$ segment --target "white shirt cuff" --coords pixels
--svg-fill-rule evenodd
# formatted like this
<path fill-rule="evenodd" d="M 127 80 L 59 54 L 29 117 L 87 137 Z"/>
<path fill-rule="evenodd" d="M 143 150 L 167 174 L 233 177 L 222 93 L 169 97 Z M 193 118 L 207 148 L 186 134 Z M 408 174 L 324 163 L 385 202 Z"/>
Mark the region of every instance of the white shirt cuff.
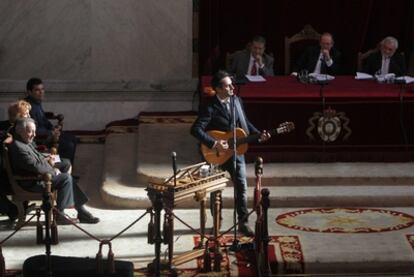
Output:
<path fill-rule="evenodd" d="M 326 61 L 326 65 L 329 67 L 332 66 L 333 62 L 332 58 Z"/>

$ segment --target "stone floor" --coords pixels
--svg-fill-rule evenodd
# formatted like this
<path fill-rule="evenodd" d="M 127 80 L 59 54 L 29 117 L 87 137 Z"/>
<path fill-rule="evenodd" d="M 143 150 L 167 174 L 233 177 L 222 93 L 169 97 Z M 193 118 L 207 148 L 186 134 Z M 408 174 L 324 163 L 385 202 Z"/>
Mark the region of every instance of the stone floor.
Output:
<path fill-rule="evenodd" d="M 360 233 L 330 233 L 312 232 L 285 227 L 275 222 L 276 217 L 289 212 L 326 205 L 314 198 L 311 206 L 298 205 L 286 198 L 282 205 L 270 209 L 268 215 L 270 236 L 297 236 L 300 242 L 304 263 L 304 272 L 313 276 L 332 276 L 337 273 L 341 276 L 414 276 L 414 249 L 407 240 L 407 235 L 414 235 L 414 227 L 382 232 Z M 109 175 L 107 170 L 111 163 L 119 166 L 120 161 L 109 161 L 105 159 L 107 148 L 101 144 L 83 144 L 78 147 L 75 174 L 81 176 L 80 184 L 90 197 L 89 208 L 92 212 L 101 218 L 101 222 L 95 225 L 80 225 L 86 230 L 101 239 L 112 237 L 145 212 L 145 209 L 123 209 L 110 204 L 103 198 L 102 185 L 109 178 L 116 179 L 128 186 L 134 178 L 135 174 L 125 175 Z M 136 268 L 143 267 L 154 257 L 154 246 L 147 243 L 147 224 L 149 220 L 147 215 L 128 231 L 113 242 L 113 250 L 117 259 L 133 261 Z M 26 258 L 44 253 L 44 247 L 35 244 L 35 226 L 31 225 L 25 228 L 2 246 L 7 269 L 19 269 Z M 84 257 L 94 257 L 98 250 L 98 243 L 72 226 L 59 226 L 60 244 L 52 247 L 52 254 Z M 387 193 L 392 193 L 392 190 L 383 192 L 382 201 L 363 204 L 369 198 L 362 198 L 352 204 L 359 204 L 358 207 L 373 207 L 396 211 L 414 216 L 414 205 L 408 205 L 412 196 L 410 184 L 411 172 L 402 171 L 405 184 L 381 184 L 376 187 L 372 182 L 373 191 L 364 191 L 368 195 L 384 186 L 390 187 L 392 185 L 400 186 L 401 192 L 393 192 L 404 201 L 402 206 L 388 204 L 398 202 L 394 200 L 387 201 Z M 193 234 L 184 226 L 177 222 L 175 236 L 175 255 L 188 250 L 193 246 Z M 327 184 L 317 187 L 308 184 L 302 188 L 296 184 L 290 189 L 302 190 L 312 197 L 312 191 L 316 194 L 322 192 L 325 187 L 325 199 L 333 198 L 337 191 L 329 195 L 326 191 L 333 188 Z M 198 209 L 177 209 L 175 213 L 193 226 L 198 226 Z M 222 211 L 224 221 L 222 230 L 231 225 L 233 209 L 227 208 Z M 13 231 L 4 219 L 0 223 L 0 237 L 4 238 Z M 365 187 L 357 182 L 347 187 L 348 191 Z M 399 176 L 384 176 L 390 181 Z M 404 192 L 403 185 L 408 185 L 408 190 Z M 349 164 L 338 168 L 346 170 Z M 249 223 L 253 228 L 255 217 Z M 388 202 L 387 206 L 374 205 Z M 380 176 L 384 170 L 377 170 Z M 165 254 L 165 246 L 161 249 Z M 407 169 L 412 164 L 406 164 Z M 208 225 L 212 223 L 209 217 Z M 406 193 L 407 199 L 402 198 Z M 302 165 L 311 167 L 316 165 Z M 277 261 L 282 262 L 282 257 Z"/>

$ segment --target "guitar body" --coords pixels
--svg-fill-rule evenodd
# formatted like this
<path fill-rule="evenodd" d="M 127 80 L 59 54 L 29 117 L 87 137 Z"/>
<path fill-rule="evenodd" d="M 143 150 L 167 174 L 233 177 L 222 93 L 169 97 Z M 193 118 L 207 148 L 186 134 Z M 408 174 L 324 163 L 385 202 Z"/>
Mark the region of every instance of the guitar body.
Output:
<path fill-rule="evenodd" d="M 219 165 L 223 164 L 233 156 L 233 131 L 228 132 L 213 130 L 209 131 L 206 133 L 216 140 L 224 140 L 228 142 L 229 148 L 223 151 L 219 151 L 216 149 L 212 149 L 202 144 L 201 147 L 201 151 L 204 158 L 209 164 Z M 261 134 L 252 134 L 248 136 L 242 128 L 236 128 L 237 155 L 241 155 L 247 152 L 249 143 L 261 142 Z M 278 128 L 268 131 L 269 135 L 272 136 L 278 134 L 284 134 L 294 130 L 295 127 L 293 122 L 285 122 L 280 124 Z"/>
<path fill-rule="evenodd" d="M 215 149 L 211 149 L 203 144 L 201 146 L 201 151 L 206 161 L 211 164 L 220 165 L 224 163 L 233 156 L 234 151 L 233 151 L 231 143 L 232 143 L 233 133 L 232 131 L 228 132 L 219 131 L 213 130 L 206 133 L 217 140 L 224 140 L 228 141 L 229 145 L 228 149 L 220 152 Z M 247 152 L 248 148 L 248 144 L 244 143 L 237 146 L 237 155 L 241 155 Z M 240 128 L 236 128 L 236 137 L 237 139 L 246 137 L 247 136 L 244 130 Z"/>

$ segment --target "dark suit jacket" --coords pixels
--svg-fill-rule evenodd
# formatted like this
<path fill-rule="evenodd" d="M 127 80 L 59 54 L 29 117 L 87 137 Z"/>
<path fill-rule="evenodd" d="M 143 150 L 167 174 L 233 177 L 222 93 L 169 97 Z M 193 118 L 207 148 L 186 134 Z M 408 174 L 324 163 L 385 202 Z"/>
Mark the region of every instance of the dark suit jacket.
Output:
<path fill-rule="evenodd" d="M 382 55 L 380 51 L 377 51 L 368 56 L 365 61 L 363 65 L 363 72 L 373 75 L 375 75 L 376 72 L 381 70 L 382 62 Z M 393 73 L 397 75 L 397 76 L 401 76 L 406 74 L 406 66 L 404 56 L 399 53 L 395 53 L 391 58 L 390 60 L 389 67 L 389 73 Z"/>
<path fill-rule="evenodd" d="M 294 67 L 293 71 L 298 72 L 302 70 L 306 70 L 311 74 L 314 70 L 319 58 L 321 49 L 320 46 L 313 46 L 306 48 L 304 52 L 297 61 Z M 321 73 L 324 74 L 336 75 L 340 74 L 340 62 L 341 54 L 336 48 L 332 47 L 330 51 L 330 55 L 334 63 L 329 67 L 322 61 L 321 68 Z"/>
<path fill-rule="evenodd" d="M 17 139 L 15 139 L 9 148 L 10 157 L 10 161 L 12 166 L 13 172 L 18 175 L 25 176 L 35 176 L 41 174 L 50 173 L 53 177 L 55 174 L 54 170 L 43 156 L 43 155 L 36 150 L 32 144 L 27 144 Z"/>
<path fill-rule="evenodd" d="M 212 148 L 216 140 L 214 139 L 205 132 L 211 130 L 216 130 L 223 131 L 227 132 L 232 130 L 232 122 L 231 117 L 222 103 L 218 99 L 215 95 L 201 108 L 198 117 L 191 127 L 191 134 L 197 138 L 201 143 L 211 148 Z M 246 124 L 251 134 L 256 134 L 261 133 L 249 121 L 245 115 Z M 239 117 L 236 110 L 236 123 L 237 127 L 240 127 Z M 239 99 L 240 103 L 241 103 L 240 97 Z"/>
<path fill-rule="evenodd" d="M 9 120 L 4 120 L 6 121 L 0 121 L 0 139 L 2 143 L 6 137 L 7 138 L 9 132 L 11 127 L 11 124 Z"/>
<path fill-rule="evenodd" d="M 226 69 L 231 73 L 236 74 L 236 76 L 245 76 L 247 73 L 250 61 L 250 51 L 248 50 L 243 50 L 236 52 L 233 57 L 232 62 L 229 69 Z M 274 76 L 273 66 L 274 60 L 270 55 L 264 54 L 263 59 L 264 66 L 261 70 L 260 68 L 258 73 L 264 77 L 269 76 Z"/>

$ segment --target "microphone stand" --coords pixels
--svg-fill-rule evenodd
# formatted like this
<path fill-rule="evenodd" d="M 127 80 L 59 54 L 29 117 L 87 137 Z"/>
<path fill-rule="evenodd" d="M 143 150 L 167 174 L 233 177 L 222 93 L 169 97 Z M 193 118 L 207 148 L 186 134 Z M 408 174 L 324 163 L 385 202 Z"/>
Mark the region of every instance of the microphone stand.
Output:
<path fill-rule="evenodd" d="M 322 102 L 322 115 L 325 110 L 326 106 L 326 101 L 324 91 L 324 86 L 328 84 L 327 75 L 327 73 L 325 73 L 325 80 L 320 80 L 316 83 L 318 83 L 320 87 L 319 92 Z M 326 144 L 324 140 L 321 142 L 323 143 L 322 148 L 323 152 L 325 152 L 325 144 Z"/>
<path fill-rule="evenodd" d="M 176 152 L 172 152 L 171 154 L 172 160 L 173 174 L 174 180 L 173 178 L 174 184 L 174 188 L 176 185 L 176 175 L 177 171 L 176 158 Z"/>
<path fill-rule="evenodd" d="M 325 109 L 326 104 L 325 101 L 325 97 L 323 89 L 324 87 L 327 83 L 326 81 L 319 81 L 318 83 L 320 86 L 319 92 L 322 102 L 322 111 L 326 110 Z"/>
<path fill-rule="evenodd" d="M 406 146 L 408 143 L 408 139 L 406 130 L 404 122 L 404 94 L 406 81 L 404 80 L 397 80 L 399 81 L 394 81 L 394 83 L 399 84 L 399 93 L 400 111 L 400 125 L 403 137 L 404 143 Z"/>
<path fill-rule="evenodd" d="M 320 86 L 320 91 L 319 91 L 321 99 L 322 99 L 322 113 L 325 109 L 326 104 L 325 101 L 325 97 L 324 92 L 323 90 L 324 86 L 328 84 L 328 80 L 327 71 L 328 69 L 327 62 L 323 57 L 321 60 L 321 70 L 323 66 L 324 67 L 325 73 L 325 80 L 319 80 L 318 83 Z"/>
<path fill-rule="evenodd" d="M 234 95 L 230 97 L 231 111 L 231 115 L 233 127 L 233 136 L 232 140 L 233 154 L 233 182 L 234 190 L 233 188 L 234 202 L 233 220 L 234 230 L 233 244 L 230 247 L 230 251 L 236 252 L 240 250 L 240 247 L 239 242 L 237 238 L 237 200 L 238 202 L 235 186 L 236 186 L 235 177 L 236 172 L 237 168 L 237 145 L 236 138 L 237 140 L 236 127 L 236 120 L 235 116 L 236 112 L 235 105 L 235 95 Z"/>

